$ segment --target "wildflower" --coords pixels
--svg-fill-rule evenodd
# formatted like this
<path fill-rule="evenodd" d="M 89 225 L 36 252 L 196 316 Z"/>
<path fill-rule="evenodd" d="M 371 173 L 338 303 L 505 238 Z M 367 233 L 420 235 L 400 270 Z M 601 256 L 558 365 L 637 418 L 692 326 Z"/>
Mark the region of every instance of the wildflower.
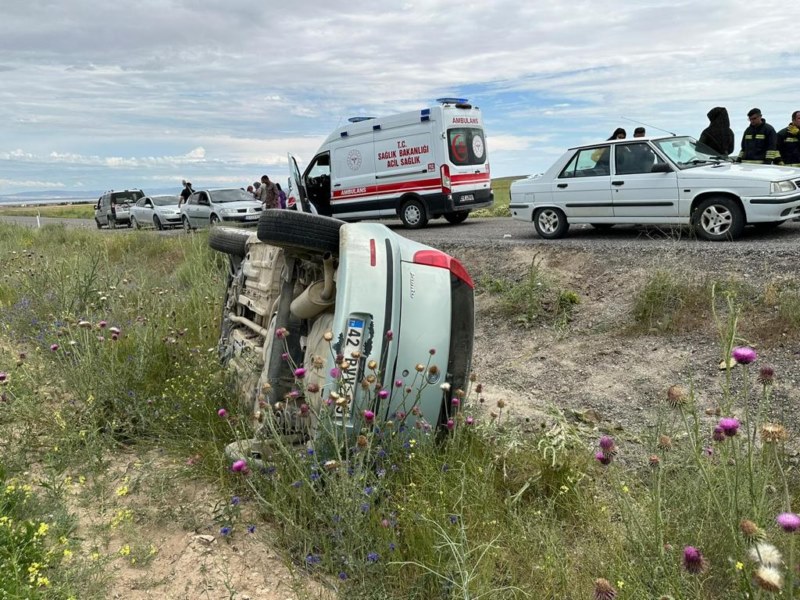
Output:
<path fill-rule="evenodd" d="M 385 335 L 386 339 L 388 340 L 392 340 L 394 335 L 394 334 L 392 330 L 388 330 Z"/>
<path fill-rule="evenodd" d="M 609 581 L 603 578 L 599 578 L 594 580 L 594 600 L 613 600 L 618 595 L 616 590 Z"/>
<path fill-rule="evenodd" d="M 740 424 L 738 420 L 734 418 L 729 417 L 725 417 L 720 420 L 718 426 L 722 429 L 726 436 L 731 437 L 735 436 L 737 434 Z"/>
<path fill-rule="evenodd" d="M 51 344 L 50 349 L 52 352 L 56 352 L 59 348 L 59 345 L 54 343 L 55 344 Z"/>
<path fill-rule="evenodd" d="M 239 505 L 241 500 L 240 499 L 238 496 L 233 496 L 231 502 L 231 503 L 233 506 L 237 506 Z"/>
<path fill-rule="evenodd" d="M 360 509 L 362 513 L 366 513 L 369 512 L 370 508 L 370 504 L 365 502 L 360 505 Z"/>
<path fill-rule="evenodd" d="M 83 320 L 82 320 L 77 323 L 79 328 L 84 328 L 82 329 L 91 328 L 92 326 L 91 322 Z"/>
<path fill-rule="evenodd" d="M 228 413 L 226 409 L 222 408 L 220 408 L 217 412 L 217 413 L 219 417 L 224 419 L 225 418 L 228 416 Z"/>
<path fill-rule="evenodd" d="M 5 382 L 7 379 L 7 373 L 4 372 L 0 372 L 0 382 Z"/>
<path fill-rule="evenodd" d="M 472 416 L 468 416 L 465 420 L 465 424 L 468 426 L 472 426 L 474 424 L 475 420 Z"/>
<path fill-rule="evenodd" d="M 725 433 L 722 427 L 718 426 L 714 428 L 712 435 L 712 439 L 717 442 L 723 442 L 726 438 Z"/>
<path fill-rule="evenodd" d="M 448 419 L 446 426 L 449 431 L 451 431 L 454 429 L 455 425 L 454 420 L 452 419 Z"/>
<path fill-rule="evenodd" d="M 377 367 L 378 366 L 377 361 L 373 360 L 371 360 L 367 363 L 367 367 L 371 370 L 375 370 Z"/>
<path fill-rule="evenodd" d="M 312 554 L 308 554 L 305 559 L 306 564 L 310 565 L 314 565 L 320 563 L 322 558 L 318 555 Z"/>
<path fill-rule="evenodd" d="M 381 399 L 385 399 L 389 396 L 389 392 L 387 390 L 383 389 L 378 392 L 378 397 Z"/>
<path fill-rule="evenodd" d="M 357 439 L 357 443 L 358 447 L 363 448 L 364 448 L 368 445 L 368 441 L 367 437 L 363 435 L 359 435 Z"/>
<path fill-rule="evenodd" d="M 738 347 L 733 349 L 732 356 L 737 363 L 744 364 L 749 364 L 753 362 L 757 359 L 757 354 L 755 350 L 751 348 L 747 347 Z"/>
<path fill-rule="evenodd" d="M 800 529 L 800 516 L 794 513 L 785 512 L 780 514 L 776 517 L 776 521 L 778 524 L 785 532 L 792 533 Z"/>
<path fill-rule="evenodd" d="M 451 515 L 449 515 L 449 522 L 454 525 L 458 522 L 458 516 L 453 514 Z"/>
<path fill-rule="evenodd" d="M 107 327 L 107 323 L 105 320 L 101 320 L 100 322 L 99 320 L 98 327 L 101 329 L 103 329 Z"/>
<path fill-rule="evenodd" d="M 290 357 L 289 353 L 285 352 L 281 354 L 281 359 L 284 361 L 288 361 Z"/>
<path fill-rule="evenodd" d="M 768 443 L 772 443 L 786 440 L 788 438 L 786 429 L 782 425 L 773 423 L 765 423 L 761 426 L 760 433 L 763 442 Z"/>
<path fill-rule="evenodd" d="M 660 465 L 660 457 L 657 455 L 651 455 L 649 458 L 649 463 L 651 467 L 656 468 Z"/>
<path fill-rule="evenodd" d="M 378 553 L 374 552 L 370 552 L 367 556 L 367 561 L 371 563 L 375 563 L 378 562 L 379 558 L 380 558 Z"/>
<path fill-rule="evenodd" d="M 415 365 L 415 369 L 416 371 L 421 373 L 422 372 L 425 370 L 425 366 L 423 364 L 419 363 Z"/>
<path fill-rule="evenodd" d="M 454 397 L 453 397 L 451 401 L 451 405 L 455 408 L 459 407 L 460 403 L 460 401 L 458 398 Z"/>
<path fill-rule="evenodd" d="M 334 460 L 328 460 L 323 463 L 323 467 L 328 471 L 332 471 L 338 468 L 339 466 L 339 462 Z"/>
<path fill-rule="evenodd" d="M 330 342 L 333 338 L 333 333 L 330 331 L 326 331 L 323 336 L 324 340 Z"/>
<path fill-rule="evenodd" d="M 373 421 L 375 417 L 375 413 L 368 409 L 363 412 L 363 416 L 365 420 L 369 423 Z"/>
<path fill-rule="evenodd" d="M 300 480 L 296 480 L 290 485 L 296 489 L 298 489 L 301 487 L 302 487 L 303 482 Z"/>
<path fill-rule="evenodd" d="M 116 327 L 110 327 L 109 330 L 109 332 L 118 336 L 121 332 L 120 328 Z"/>
<path fill-rule="evenodd" d="M 774 382 L 775 373 L 774 368 L 770 365 L 762 365 L 759 371 L 758 379 L 757 377 L 758 382 L 765 386 L 770 385 Z"/>
<path fill-rule="evenodd" d="M 684 549 L 683 562 L 684 568 L 690 573 L 695 574 L 699 574 L 705 571 L 707 567 L 707 563 L 701 552 L 696 548 L 692 546 L 686 546 Z"/>
<path fill-rule="evenodd" d="M 226 536 L 230 534 L 232 530 L 232 528 L 228 526 L 225 526 L 220 529 L 220 533 L 222 536 Z"/>
<path fill-rule="evenodd" d="M 340 377 L 341 373 L 340 369 L 336 367 L 335 367 L 330 370 L 330 376 L 335 379 Z"/>
<path fill-rule="evenodd" d="M 338 575 L 339 580 L 344 581 L 346 581 L 348 578 L 347 574 L 344 572 L 340 572 Z"/>
<path fill-rule="evenodd" d="M 595 459 L 603 465 L 609 465 L 612 461 L 612 457 L 603 453 L 602 451 L 598 451 L 595 455 Z"/>
<path fill-rule="evenodd" d="M 394 383 L 395 387 L 397 387 L 399 388 L 403 386 L 403 380 L 399 379 L 396 379 Z"/>
<path fill-rule="evenodd" d="M 254 534 L 256 529 L 256 527 L 255 525 L 251 525 L 247 527 L 247 532 L 250 534 Z"/>
<path fill-rule="evenodd" d="M 609 436 L 602 436 L 599 441 L 599 445 L 604 455 L 614 457 L 617 453 L 617 449 L 614 440 Z"/>
<path fill-rule="evenodd" d="M 501 409 L 503 409 L 506 405 L 505 401 L 503 399 L 499 399 L 497 402 L 497 407 Z"/>
<path fill-rule="evenodd" d="M 300 367 L 296 369 L 295 368 L 294 375 L 296 378 L 302 378 L 304 377 L 306 373 L 306 369 L 302 367 Z"/>
<path fill-rule="evenodd" d="M 668 388 L 667 395 L 667 403 L 673 408 L 678 408 L 684 406 L 688 399 L 686 392 L 680 385 L 673 385 Z"/>
<path fill-rule="evenodd" d="M 672 448 L 672 441 L 670 437 L 664 434 L 660 434 L 657 443 L 658 448 L 664 451 L 670 451 Z"/>
<path fill-rule="evenodd" d="M 282 327 L 276 329 L 275 334 L 276 338 L 281 339 L 283 339 L 289 335 L 289 333 L 287 329 Z"/>
<path fill-rule="evenodd" d="M 783 577 L 780 571 L 776 567 L 761 566 L 754 574 L 753 579 L 756 584 L 761 588 L 767 591 L 775 593 L 780 592 L 783 586 Z"/>
<path fill-rule="evenodd" d="M 754 541 L 763 539 L 765 537 L 765 533 L 753 522 L 744 518 L 739 525 L 740 530 L 744 538 L 748 541 Z"/>
<path fill-rule="evenodd" d="M 781 565 L 783 561 L 779 550 L 774 545 L 764 542 L 755 545 L 748 550 L 748 555 L 751 560 L 759 563 L 764 566 L 771 567 L 776 567 Z"/>
<path fill-rule="evenodd" d="M 247 462 L 241 459 L 236 461 L 232 464 L 231 469 L 233 472 L 242 473 L 246 473 L 248 470 Z"/>
<path fill-rule="evenodd" d="M 444 384 L 443 382 L 440 386 L 441 389 L 446 392 L 450 390 L 451 388 L 451 384 L 446 382 Z"/>

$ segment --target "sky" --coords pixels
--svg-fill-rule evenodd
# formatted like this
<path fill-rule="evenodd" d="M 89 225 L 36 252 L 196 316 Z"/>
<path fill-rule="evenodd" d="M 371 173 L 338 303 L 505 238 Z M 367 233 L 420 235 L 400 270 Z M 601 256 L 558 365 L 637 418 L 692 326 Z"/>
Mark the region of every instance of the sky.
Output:
<path fill-rule="evenodd" d="M 303 168 L 329 133 L 353 115 L 384 115 L 423 108 L 443 96 L 465 97 L 482 110 L 493 177 L 541 173 L 570 146 L 607 138 L 618 125 L 632 131 L 639 121 L 648 124 L 648 133 L 659 134 L 656 128 L 697 137 L 708 122 L 705 114 L 714 106 L 727 106 L 738 143 L 747 124 L 746 112 L 757 105 L 776 130 L 786 126 L 793 110 L 800 110 L 800 38 L 797 33 L 797 2 L 618 0 L 571 1 L 449 0 L 371 1 L 269 0 L 0 0 L 0 195 L 42 190 L 179 189 L 184 178 L 196 187 L 246 186 L 264 174 L 281 183 L 288 177 L 287 153 L 294 154 Z"/>

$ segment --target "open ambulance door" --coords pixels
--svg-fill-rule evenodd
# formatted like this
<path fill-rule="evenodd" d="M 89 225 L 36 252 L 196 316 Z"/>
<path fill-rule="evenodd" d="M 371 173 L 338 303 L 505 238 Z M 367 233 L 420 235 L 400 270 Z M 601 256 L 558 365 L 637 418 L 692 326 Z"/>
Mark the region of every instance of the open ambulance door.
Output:
<path fill-rule="evenodd" d="M 317 210 L 309 200 L 306 190 L 302 183 L 302 177 L 295 158 L 291 154 L 287 154 L 290 172 L 290 176 L 289 180 L 290 186 L 287 196 L 287 208 L 296 210 L 302 212 L 317 214 Z"/>

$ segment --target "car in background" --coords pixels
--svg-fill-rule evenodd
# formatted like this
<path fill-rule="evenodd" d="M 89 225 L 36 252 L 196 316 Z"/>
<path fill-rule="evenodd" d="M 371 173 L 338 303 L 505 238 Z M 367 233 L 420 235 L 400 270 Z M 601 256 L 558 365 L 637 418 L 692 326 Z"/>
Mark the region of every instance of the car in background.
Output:
<path fill-rule="evenodd" d="M 464 391 L 468 390 L 474 331 L 474 283 L 461 263 L 444 252 L 404 238 L 379 223 L 350 223 L 302 211 L 273 209 L 262 212 L 256 235 L 238 228 L 216 227 L 209 232 L 209 246 L 228 255 L 229 269 L 219 344 L 221 359 L 235 376 L 243 409 L 250 415 L 257 433 L 254 440 L 235 442 L 228 450 L 229 457 L 261 459 L 262 441 L 277 433 L 268 428 L 266 414 L 275 415 L 282 433 L 297 443 L 316 443 L 321 449 L 332 436 L 352 437 L 372 422 L 394 421 L 399 431 L 447 431 Z M 303 377 L 304 385 L 296 385 L 297 376 Z"/>
<path fill-rule="evenodd" d="M 132 226 L 130 215 L 130 207 L 145 195 L 140 189 L 131 189 L 118 191 L 110 190 L 104 193 L 98 200 L 94 207 L 94 218 L 98 230 L 104 226 L 113 229 L 118 225 Z"/>
<path fill-rule="evenodd" d="M 256 226 L 263 209 L 262 203 L 254 198 L 252 194 L 239 188 L 225 188 L 194 191 L 180 207 L 182 225 L 187 232 L 196 229 L 208 227 L 218 223 Z"/>
<path fill-rule="evenodd" d="M 543 174 L 512 182 L 510 208 L 513 218 L 532 223 L 540 238 L 553 239 L 565 236 L 571 224 L 589 224 L 598 229 L 606 229 L 618 224 L 690 225 L 697 236 L 712 241 L 737 239 L 747 224 L 765 230 L 779 226 L 783 222 L 800 216 L 800 168 L 734 162 L 688 136 L 672 136 L 613 140 L 571 148 Z"/>
<path fill-rule="evenodd" d="M 139 199 L 130 209 L 130 219 L 134 227 L 138 229 L 151 226 L 158 230 L 182 226 L 181 215 L 178 205 L 180 199 L 180 195 L 159 195 L 157 196 L 145 196 Z"/>

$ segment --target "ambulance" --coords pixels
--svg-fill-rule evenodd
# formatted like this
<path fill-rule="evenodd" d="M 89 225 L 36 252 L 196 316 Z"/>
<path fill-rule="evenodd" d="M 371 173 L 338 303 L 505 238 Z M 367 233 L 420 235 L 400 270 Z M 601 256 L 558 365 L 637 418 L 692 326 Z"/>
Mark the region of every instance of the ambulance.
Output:
<path fill-rule="evenodd" d="M 289 155 L 290 179 L 289 206 L 299 200 L 298 210 L 332 216 L 345 221 L 387 218 L 400 218 L 406 228 L 422 228 L 432 219 L 443 217 L 452 224 L 463 223 L 472 210 L 492 206 L 493 198 L 481 110 L 463 98 L 440 98 L 433 107 L 382 117 L 355 117 L 348 120 L 348 124 L 336 130 L 326 139 L 302 174 L 293 156 Z"/>

